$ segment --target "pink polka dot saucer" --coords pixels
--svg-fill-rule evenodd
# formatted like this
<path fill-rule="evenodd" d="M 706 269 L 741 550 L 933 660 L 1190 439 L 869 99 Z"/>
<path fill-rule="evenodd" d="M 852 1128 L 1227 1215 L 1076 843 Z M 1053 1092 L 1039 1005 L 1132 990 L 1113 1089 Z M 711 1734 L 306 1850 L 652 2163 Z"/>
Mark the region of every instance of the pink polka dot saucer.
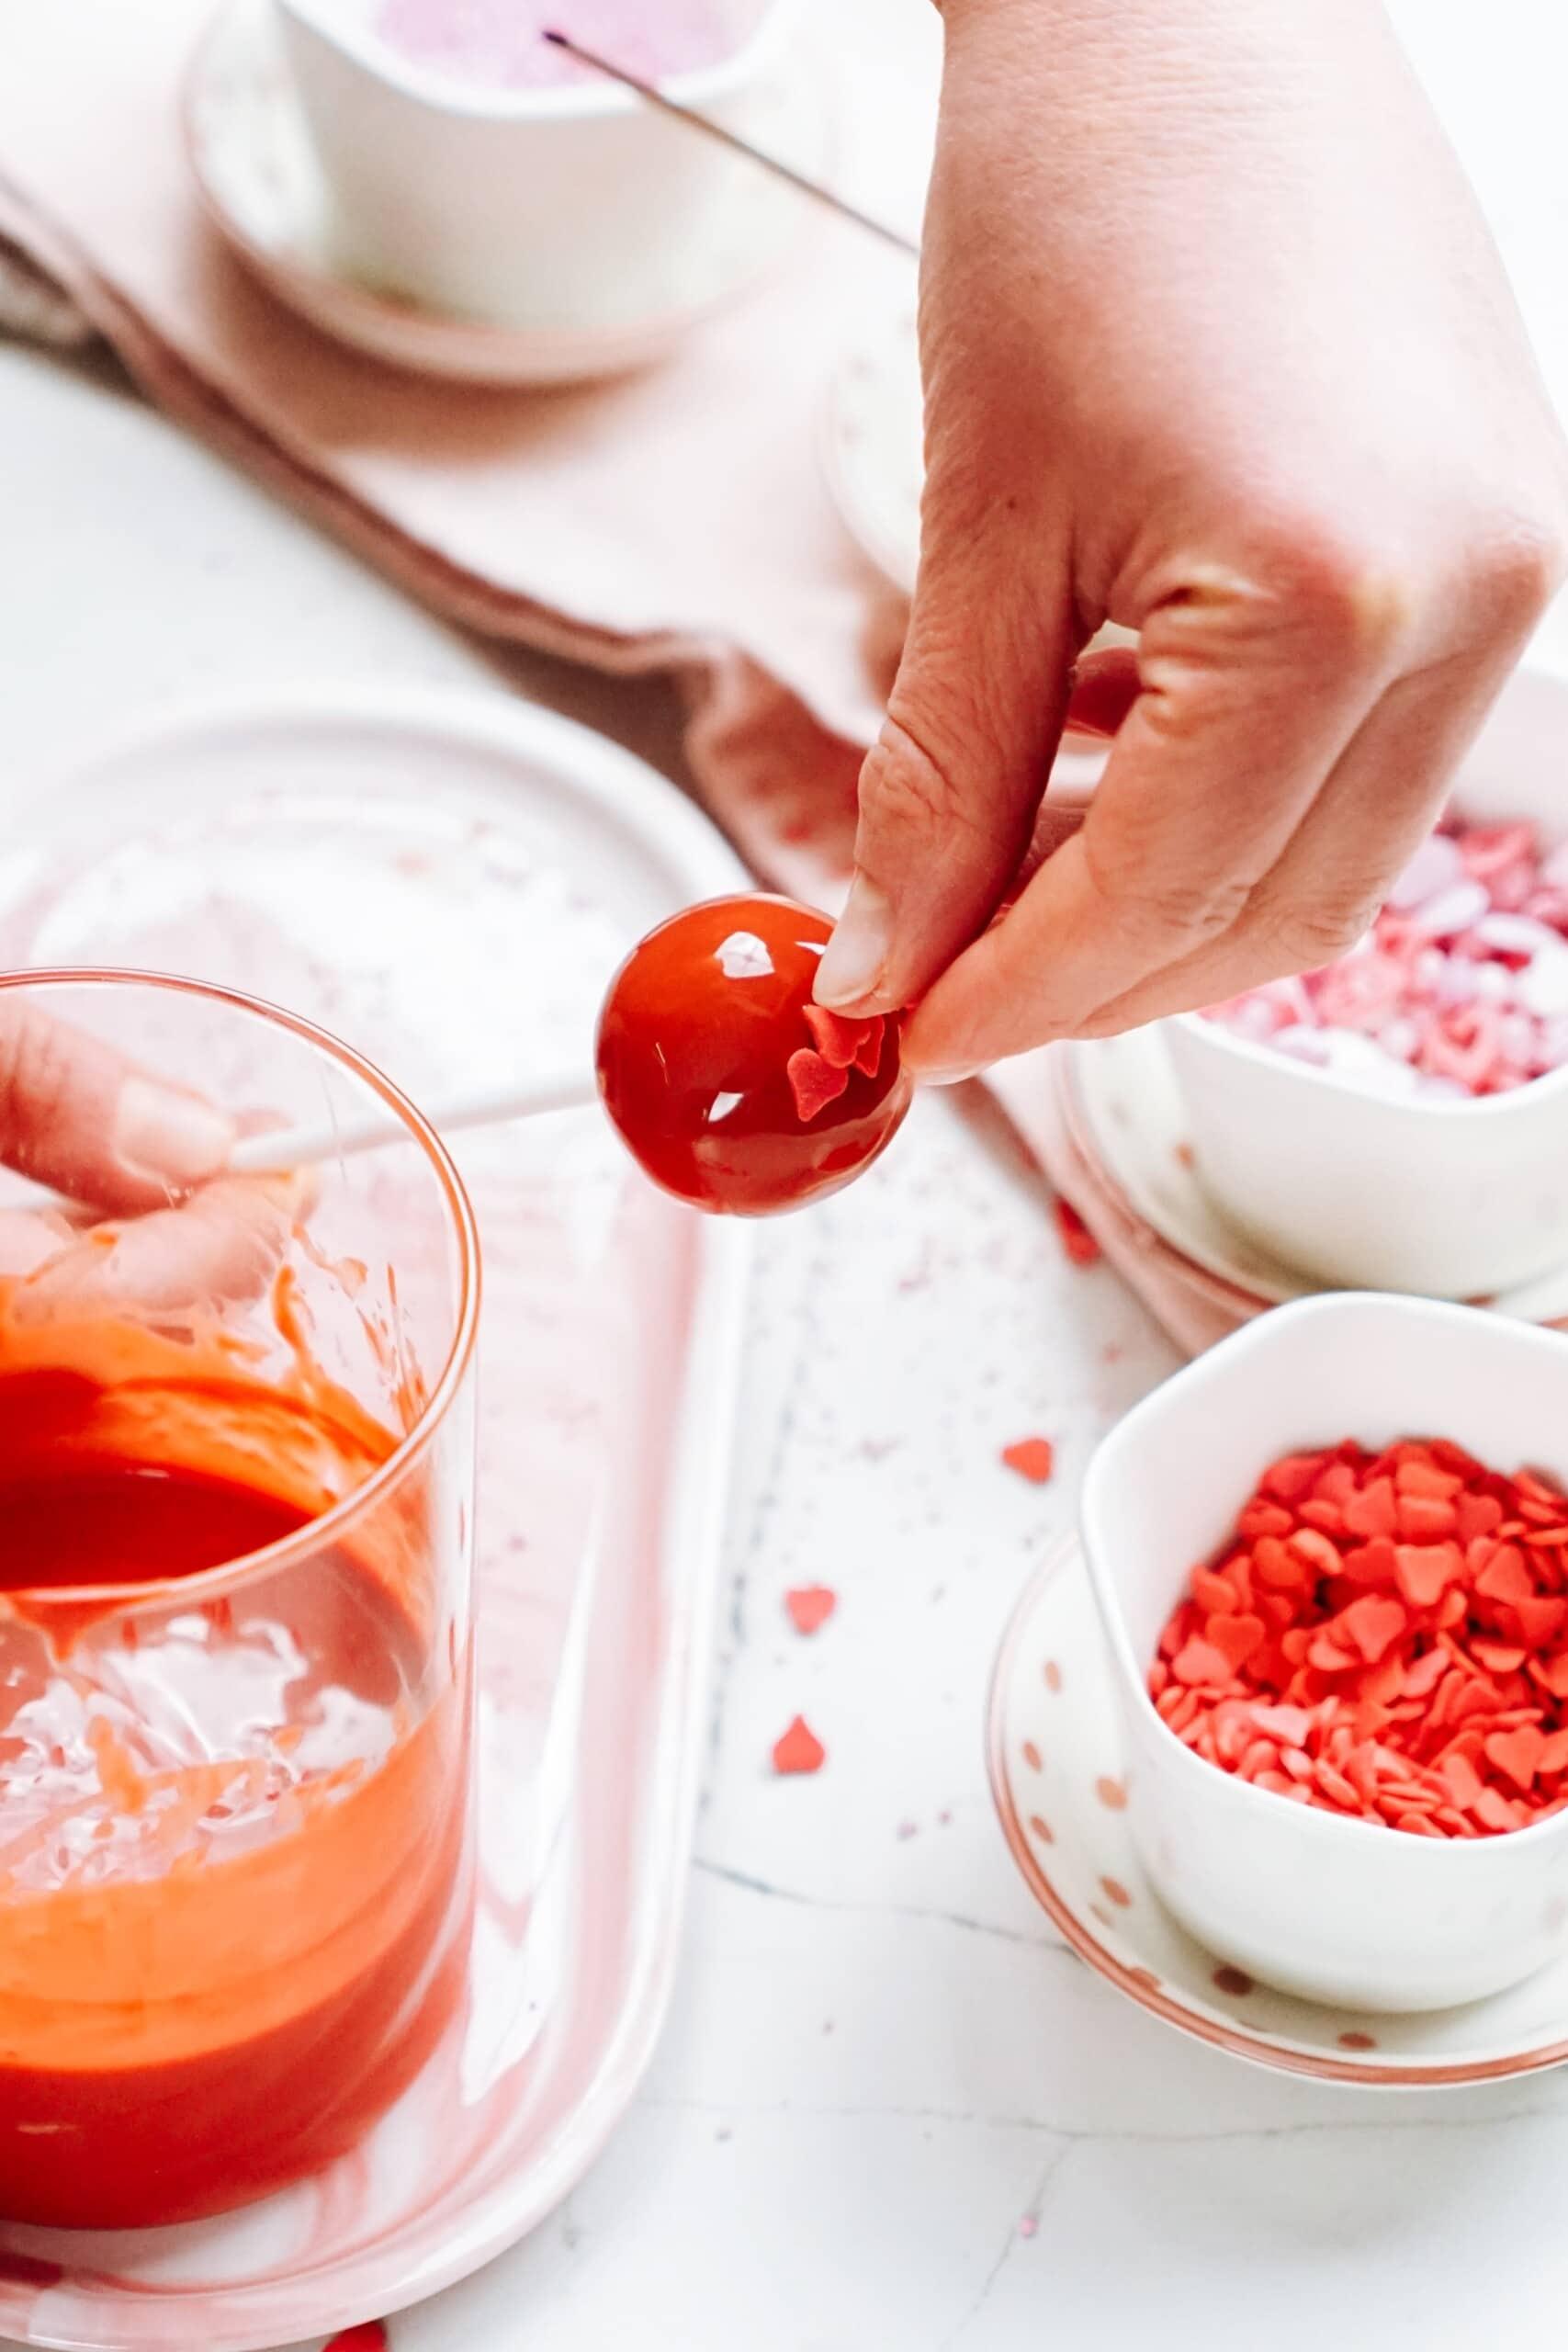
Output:
<path fill-rule="evenodd" d="M 1275 1993 L 1205 1951 L 1162 1908 L 1139 1863 L 1127 1824 L 1125 1770 L 1115 1688 L 1080 1549 L 1072 1538 L 1056 1554 L 1021 1595 L 998 1654 L 989 1702 L 988 1760 L 993 1792 L 1006 1839 L 1027 1883 L 1072 1951 L 1119 1990 L 1179 2030 L 1252 2063 L 1325 2080 L 1373 2087 L 1442 2087 L 1506 2078 L 1568 2062 L 1568 1957 L 1504 1993 L 1445 2011 L 1367 2016 Z"/>

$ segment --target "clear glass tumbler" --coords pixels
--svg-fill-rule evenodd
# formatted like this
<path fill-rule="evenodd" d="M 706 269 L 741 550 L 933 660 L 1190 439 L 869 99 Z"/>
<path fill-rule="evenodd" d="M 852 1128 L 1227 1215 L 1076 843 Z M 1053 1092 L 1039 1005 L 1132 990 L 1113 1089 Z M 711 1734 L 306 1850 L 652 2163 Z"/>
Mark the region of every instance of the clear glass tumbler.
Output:
<path fill-rule="evenodd" d="M 216 987 L 134 974 L 74 972 L 0 977 L 0 1023 L 39 1015 L 104 1039 L 144 1069 L 238 1113 L 312 1125 L 392 1106 L 407 1139 L 284 1181 L 227 1177 L 135 1216 L 108 1219 L 0 1171 L 0 2216 L 58 2226 L 137 2226 L 195 2218 L 265 2193 L 343 2154 L 407 2085 L 455 2013 L 464 1979 L 472 1905 L 470 1562 L 478 1256 L 473 1215 L 446 1149 L 418 1113 L 363 1059 L 302 1020 Z"/>

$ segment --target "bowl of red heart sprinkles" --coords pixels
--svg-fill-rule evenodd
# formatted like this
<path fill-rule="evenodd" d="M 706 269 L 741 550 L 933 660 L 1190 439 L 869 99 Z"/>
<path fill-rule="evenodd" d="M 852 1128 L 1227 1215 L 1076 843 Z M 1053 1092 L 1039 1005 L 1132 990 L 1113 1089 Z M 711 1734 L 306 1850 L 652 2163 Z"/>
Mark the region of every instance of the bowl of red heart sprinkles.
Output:
<path fill-rule="evenodd" d="M 1129 1414 L 1100 1445 L 1085 1481 L 1082 1535 L 1129 1733 L 1129 1823 L 1149 1876 L 1177 1919 L 1224 1959 L 1285 1990 L 1366 2009 L 1434 2009 L 1496 1992 L 1558 1955 L 1568 1929 L 1568 1343 L 1559 1335 L 1448 1304 L 1365 1293 L 1325 1295 L 1270 1312 L 1190 1364 Z"/>
<path fill-rule="evenodd" d="M 1443 824 L 1416 847 L 1366 933 L 1331 963 L 1166 1024 L 1165 1033 L 1188 1109 L 1197 1173 L 1229 1220 L 1286 1262 L 1324 1282 L 1472 1298 L 1528 1281 L 1568 1259 L 1568 798 L 1562 787 L 1568 684 L 1529 673 L 1514 679 L 1461 774 Z"/>

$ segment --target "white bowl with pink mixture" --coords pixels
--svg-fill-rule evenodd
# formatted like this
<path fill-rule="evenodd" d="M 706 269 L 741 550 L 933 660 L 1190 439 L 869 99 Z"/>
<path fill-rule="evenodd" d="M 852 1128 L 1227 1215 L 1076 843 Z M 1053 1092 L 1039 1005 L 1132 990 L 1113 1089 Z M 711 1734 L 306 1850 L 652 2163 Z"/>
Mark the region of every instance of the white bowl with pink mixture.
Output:
<path fill-rule="evenodd" d="M 1186 1105 L 1197 1169 L 1208 1192 L 1237 1228 L 1288 1264 L 1326 1283 L 1479 1299 L 1568 1260 L 1568 682 L 1524 671 L 1513 678 L 1458 775 L 1443 833 L 1425 844 L 1398 883 L 1369 939 L 1325 971 L 1164 1025 Z"/>
<path fill-rule="evenodd" d="M 798 25 L 798 0 L 277 0 L 288 57 L 312 144 L 334 200 L 336 242 L 344 269 L 379 289 L 441 313 L 517 330 L 558 324 L 573 314 L 573 288 L 593 287 L 592 314 L 603 319 L 608 287 L 631 320 L 647 305 L 646 279 L 675 243 L 698 238 L 749 164 L 548 43 L 544 32 L 558 28 L 723 126 L 744 136 Z"/>

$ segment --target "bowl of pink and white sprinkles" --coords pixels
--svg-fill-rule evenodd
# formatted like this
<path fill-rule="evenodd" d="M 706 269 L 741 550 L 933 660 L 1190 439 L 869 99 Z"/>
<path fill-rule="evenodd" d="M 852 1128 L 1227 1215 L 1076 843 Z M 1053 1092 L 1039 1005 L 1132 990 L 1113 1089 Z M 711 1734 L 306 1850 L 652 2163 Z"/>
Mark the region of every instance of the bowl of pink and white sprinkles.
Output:
<path fill-rule="evenodd" d="M 1168 1024 L 1167 1036 L 1189 1112 L 1197 1169 L 1214 1201 L 1241 1230 L 1302 1272 L 1330 1283 L 1474 1298 L 1531 1278 L 1568 1257 L 1568 685 L 1538 673 L 1517 677 L 1458 780 L 1450 810 L 1398 876 L 1367 935 L 1336 962 Z"/>

